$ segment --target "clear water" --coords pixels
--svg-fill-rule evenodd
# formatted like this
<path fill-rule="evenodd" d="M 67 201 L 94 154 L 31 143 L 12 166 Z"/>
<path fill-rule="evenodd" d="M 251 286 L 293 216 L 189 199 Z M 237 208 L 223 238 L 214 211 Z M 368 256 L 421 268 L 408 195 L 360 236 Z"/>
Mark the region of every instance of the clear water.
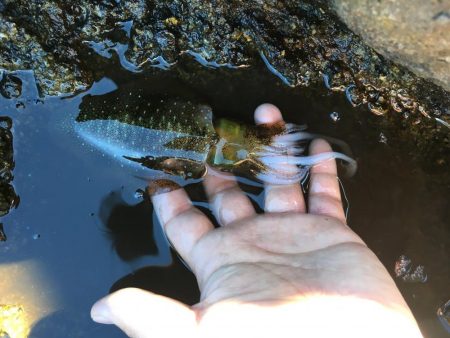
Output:
<path fill-rule="evenodd" d="M 415 265 L 423 265 L 428 277 L 426 283 L 410 283 L 395 279 L 413 311 L 426 337 L 448 337 L 435 312 L 450 296 L 450 273 L 448 261 L 450 250 L 450 212 L 448 206 L 449 186 L 441 183 L 450 181 L 441 171 L 425 170 L 412 154 L 416 151 L 383 126 L 383 118 L 372 116 L 366 109 L 353 109 L 342 94 L 331 93 L 324 88 L 296 89 L 287 87 L 262 65 L 247 70 L 205 69 L 195 63 L 188 62 L 175 71 L 155 70 L 154 74 L 145 76 L 129 73 L 113 67 L 110 72 L 99 74 L 97 83 L 88 91 L 72 97 L 38 100 L 31 86 L 16 100 L 0 99 L 0 115 L 10 116 L 13 120 L 15 171 L 14 186 L 21 199 L 19 207 L 2 219 L 9 240 L 0 244 L 1 304 L 22 304 L 32 325 L 30 337 L 124 337 L 114 326 L 97 325 L 90 320 L 89 311 L 93 302 L 112 290 L 128 286 L 137 286 L 180 299 L 191 304 L 196 302 L 198 292 L 193 276 L 171 252 L 155 220 L 150 202 L 138 191 L 145 188 L 143 177 L 151 177 L 152 172 L 132 167 L 106 156 L 82 140 L 73 130 L 73 124 L 82 104 L 95 99 L 107 99 L 123 93 L 139 93 L 144 101 L 153 102 L 162 96 L 203 101 L 211 106 L 216 117 L 228 116 L 251 124 L 254 108 L 262 102 L 270 102 L 279 106 L 288 122 L 307 124 L 311 131 L 339 138 L 349 143 L 360 166 L 355 176 L 343 181 L 349 205 L 349 224 L 366 242 L 395 278 L 395 262 L 402 255 L 408 256 Z M 206 206 L 200 183 L 187 185 L 190 196 L 201 206 Z M 257 204 L 260 200 L 260 189 L 252 188 L 247 191 Z"/>

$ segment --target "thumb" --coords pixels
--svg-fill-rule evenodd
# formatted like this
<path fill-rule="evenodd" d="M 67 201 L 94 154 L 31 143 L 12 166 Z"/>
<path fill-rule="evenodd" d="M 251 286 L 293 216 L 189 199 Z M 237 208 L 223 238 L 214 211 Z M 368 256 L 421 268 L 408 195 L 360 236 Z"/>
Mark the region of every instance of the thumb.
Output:
<path fill-rule="evenodd" d="M 194 336 L 197 325 L 195 312 L 187 306 L 179 301 L 136 288 L 129 288 L 120 290 L 109 295 L 96 302 L 91 309 L 91 317 L 96 322 L 106 324 L 115 324 L 129 336 L 138 338 L 153 337 L 172 337 L 181 336 L 190 338 Z"/>

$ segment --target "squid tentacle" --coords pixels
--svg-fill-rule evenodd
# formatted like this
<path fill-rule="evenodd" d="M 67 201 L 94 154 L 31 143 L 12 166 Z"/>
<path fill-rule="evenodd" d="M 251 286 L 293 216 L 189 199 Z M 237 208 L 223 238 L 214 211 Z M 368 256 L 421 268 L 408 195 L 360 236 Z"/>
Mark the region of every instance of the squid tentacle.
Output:
<path fill-rule="evenodd" d="M 273 142 L 273 143 L 277 145 L 294 142 L 309 140 L 317 137 L 317 135 L 306 132 L 301 131 L 301 132 L 290 133 L 279 135 L 274 137 Z"/>
<path fill-rule="evenodd" d="M 258 157 L 262 157 L 272 155 L 290 155 L 292 156 L 297 155 L 301 155 L 305 153 L 306 147 L 304 146 L 299 146 L 295 145 L 291 147 L 276 148 L 266 147 L 265 147 L 261 149 L 261 150 L 254 153 L 254 155 Z"/>
<path fill-rule="evenodd" d="M 289 184 L 295 184 L 299 182 L 304 180 L 304 178 L 308 176 L 309 168 L 303 167 L 305 168 L 300 168 L 300 169 L 296 174 L 288 176 L 284 176 L 279 174 L 280 173 L 275 173 L 269 172 L 271 173 L 263 172 L 256 174 L 256 178 L 268 184 L 280 185 Z"/>
<path fill-rule="evenodd" d="M 288 123 L 285 127 L 285 132 L 282 134 L 274 137 L 272 145 L 287 146 L 293 145 L 288 143 L 291 142 L 305 141 L 314 139 L 319 138 L 323 139 L 332 144 L 336 145 L 341 148 L 343 152 L 349 156 L 352 156 L 352 151 L 347 143 L 339 139 L 327 136 L 314 133 L 305 132 L 306 125 L 300 125 Z"/>
<path fill-rule="evenodd" d="M 306 156 L 292 156 L 268 155 L 257 158 L 267 169 L 264 173 L 257 174 L 257 178 L 263 180 L 264 182 L 278 184 L 289 184 L 301 181 L 307 174 L 312 166 L 317 165 L 325 161 L 336 159 L 340 159 L 346 162 L 346 175 L 351 176 L 356 172 L 357 166 L 356 161 L 344 154 L 336 152 L 327 152 L 319 154 Z M 295 166 L 290 168 L 289 166 Z"/>
<path fill-rule="evenodd" d="M 286 123 L 285 125 L 285 129 L 287 133 L 302 131 L 306 130 L 307 129 L 307 125 L 300 125 L 292 123 Z"/>
<path fill-rule="evenodd" d="M 348 173 L 353 175 L 356 170 L 357 165 L 355 160 L 344 154 L 337 152 L 325 152 L 320 154 L 305 156 L 301 157 L 272 155 L 259 158 L 262 163 L 266 165 L 275 164 L 287 164 L 305 166 L 312 167 L 310 166 L 316 165 L 324 161 L 334 159 L 340 159 L 347 162 L 348 166 L 347 170 L 351 172 Z"/>

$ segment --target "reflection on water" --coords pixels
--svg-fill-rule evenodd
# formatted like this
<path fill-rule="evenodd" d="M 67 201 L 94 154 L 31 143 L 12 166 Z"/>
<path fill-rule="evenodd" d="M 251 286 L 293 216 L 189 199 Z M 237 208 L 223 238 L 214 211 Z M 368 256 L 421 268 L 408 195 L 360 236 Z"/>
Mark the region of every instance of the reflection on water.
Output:
<path fill-rule="evenodd" d="M 2 277 L 0 281 L 1 298 L 0 303 L 0 336 L 7 334 L 7 337 L 16 338 L 26 338 L 32 325 L 53 312 L 57 305 L 58 300 L 56 295 L 52 292 L 52 281 L 47 278 L 44 273 L 45 268 L 32 259 L 20 262 L 0 265 L 0 274 Z"/>
<path fill-rule="evenodd" d="M 395 134 L 383 128 L 381 120 L 353 108 L 339 95 L 320 89 L 291 89 L 274 80 L 273 74 L 256 69 L 235 70 L 213 69 L 210 78 L 190 78 L 185 69 L 177 73 L 157 71 L 147 76 L 114 72 L 95 84 L 89 91 L 70 98 L 49 98 L 43 101 L 27 100 L 27 88 L 22 85 L 22 96 L 17 99 L 0 99 L 0 115 L 10 116 L 13 121 L 14 147 L 14 186 L 21 199 L 20 207 L 1 219 L 9 239 L 0 244 L 1 304 L 22 306 L 31 329 L 30 337 L 124 337 L 116 327 L 93 324 L 89 316 L 90 305 L 109 291 L 128 286 L 143 287 L 193 304 L 199 297 L 193 276 L 172 253 L 156 221 L 149 201 L 135 192 L 145 190 L 146 180 L 158 174 L 140 165 L 132 167 L 105 155 L 81 136 L 74 128 L 75 119 L 83 120 L 83 114 L 89 102 L 117 100 L 115 105 L 129 105 L 128 114 L 144 113 L 144 101 L 158 107 L 161 98 L 180 97 L 186 102 L 204 102 L 210 105 L 216 116 L 233 118 L 251 125 L 254 108 L 262 102 L 271 102 L 279 106 L 289 122 L 308 125 L 309 130 L 345 140 L 354 152 L 359 168 L 355 176 L 343 182 L 349 202 L 349 223 L 377 254 L 393 275 L 395 262 L 403 253 L 415 263 L 425 265 L 428 278 L 427 283 L 405 283 L 400 278 L 396 280 L 427 337 L 442 337 L 446 334 L 436 315 L 436 311 L 448 298 L 449 272 L 448 262 L 450 239 L 447 221 L 450 217 L 446 203 L 449 187 L 441 183 L 450 181 L 439 171 L 425 171 L 412 155 L 416 149 L 406 149 Z M 204 206 L 205 197 L 200 183 L 193 181 L 188 187 L 190 198 Z M 256 204 L 260 201 L 260 187 L 244 187 Z M 128 101 L 124 93 L 141 94 L 141 100 Z M 389 141 L 380 143 L 380 132 Z"/>
<path fill-rule="evenodd" d="M 29 327 L 26 321 L 24 311 L 22 306 L 18 305 L 0 305 L 0 334 L 3 338 L 5 336 L 13 338 L 26 338 L 29 333 Z"/>

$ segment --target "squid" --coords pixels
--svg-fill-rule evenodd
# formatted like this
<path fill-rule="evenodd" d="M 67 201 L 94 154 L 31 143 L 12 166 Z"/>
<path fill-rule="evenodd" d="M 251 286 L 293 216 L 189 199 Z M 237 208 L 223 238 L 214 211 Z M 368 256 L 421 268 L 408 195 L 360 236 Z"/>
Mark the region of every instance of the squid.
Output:
<path fill-rule="evenodd" d="M 308 132 L 305 126 L 289 123 L 280 123 L 269 125 L 250 125 L 227 119 L 213 120 L 212 108 L 204 104 L 182 103 L 174 101 L 166 104 L 164 110 L 141 115 L 137 118 L 125 114 L 118 118 L 91 118 L 87 115 L 75 123 L 74 127 L 77 134 L 100 151 L 128 164 L 141 166 L 184 179 L 200 179 L 206 175 L 209 170 L 225 173 L 232 173 L 265 183 L 276 184 L 291 184 L 302 181 L 307 177 L 311 167 L 332 159 L 338 159 L 344 162 L 346 173 L 350 176 L 356 172 L 357 165 L 347 144 L 340 140 Z M 318 137 L 322 138 L 339 147 L 342 152 L 331 151 L 314 155 L 307 155 L 308 144 L 311 140 Z"/>

